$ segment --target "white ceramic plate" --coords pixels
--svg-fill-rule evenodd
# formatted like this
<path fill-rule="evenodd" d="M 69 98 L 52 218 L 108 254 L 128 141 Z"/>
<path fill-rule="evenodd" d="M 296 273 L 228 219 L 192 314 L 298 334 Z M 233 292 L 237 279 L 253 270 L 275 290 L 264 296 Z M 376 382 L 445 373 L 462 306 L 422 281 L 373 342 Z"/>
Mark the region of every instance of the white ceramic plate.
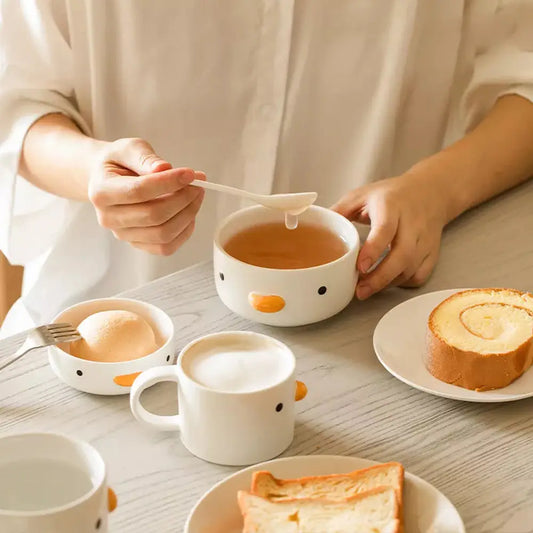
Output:
<path fill-rule="evenodd" d="M 427 321 L 432 310 L 442 301 L 451 295 L 465 289 L 456 289 L 433 292 L 416 297 L 400 304 L 385 314 L 376 327 L 373 338 L 374 348 L 378 358 L 384 367 L 394 376 L 408 385 L 428 393 L 452 399 L 475 402 L 504 402 L 518 400 L 533 396 L 533 370 L 529 371 L 505 388 L 488 391 L 478 392 L 442 382 L 431 375 L 427 370 L 423 361 L 425 348 Z"/>
<path fill-rule="evenodd" d="M 317 455 L 315 456 L 301 456 L 277 459 L 249 467 L 230 476 L 215 486 L 203 495 L 190 514 L 185 527 L 185 533 L 242 533 L 242 518 L 237 502 L 237 490 L 250 490 L 252 473 L 258 470 L 269 470 L 278 478 L 289 478 L 337 473 L 346 473 L 356 469 L 372 466 L 376 462 L 354 457 Z M 464 525 L 457 511 L 447 498 L 427 482 L 406 472 L 404 500 L 405 533 L 465 533 Z"/>

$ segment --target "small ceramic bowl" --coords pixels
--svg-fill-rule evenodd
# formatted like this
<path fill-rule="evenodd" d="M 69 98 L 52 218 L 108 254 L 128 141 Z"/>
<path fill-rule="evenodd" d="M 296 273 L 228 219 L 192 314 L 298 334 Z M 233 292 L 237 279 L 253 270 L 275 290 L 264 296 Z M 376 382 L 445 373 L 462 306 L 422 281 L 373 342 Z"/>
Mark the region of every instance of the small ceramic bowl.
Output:
<path fill-rule="evenodd" d="M 144 318 L 153 328 L 159 349 L 141 358 L 122 362 L 96 362 L 75 357 L 67 352 L 68 346 L 49 346 L 48 351 L 50 364 L 54 372 L 63 382 L 76 389 L 90 393 L 104 395 L 114 395 L 129 394 L 132 383 L 141 372 L 150 368 L 174 363 L 176 351 L 174 325 L 169 316 L 159 308 L 151 304 L 136 300 L 123 298 L 104 298 L 82 302 L 69 307 L 54 318 L 53 322 L 70 322 L 76 327 L 88 316 L 97 312 L 109 310 L 122 310 L 134 312 Z"/>
<path fill-rule="evenodd" d="M 277 222 L 283 223 L 283 213 L 260 206 L 254 206 L 237 211 L 222 221 L 216 232 L 214 242 L 214 269 L 216 288 L 220 298 L 229 309 L 243 317 L 256 322 L 276 326 L 297 326 L 315 323 L 337 314 L 352 301 L 358 277 L 356 263 L 360 245 L 358 232 L 351 222 L 332 210 L 313 205 L 299 217 L 300 221 L 328 228 L 346 242 L 346 253 L 335 261 L 313 267 L 296 269 L 276 269 L 261 267 L 245 263 L 229 255 L 223 248 L 230 238 L 244 229 L 257 224 Z"/>

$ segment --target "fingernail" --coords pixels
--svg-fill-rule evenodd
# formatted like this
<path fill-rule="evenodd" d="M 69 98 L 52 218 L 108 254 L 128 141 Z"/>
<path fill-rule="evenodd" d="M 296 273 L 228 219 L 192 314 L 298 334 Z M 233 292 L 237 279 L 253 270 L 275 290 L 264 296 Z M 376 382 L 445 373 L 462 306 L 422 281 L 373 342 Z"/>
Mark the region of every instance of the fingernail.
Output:
<path fill-rule="evenodd" d="M 366 259 L 362 260 L 361 265 L 362 272 L 365 273 L 370 269 L 373 263 L 371 259 L 369 258 L 364 258 Z"/>
<path fill-rule="evenodd" d="M 170 164 L 163 160 L 159 159 L 160 160 L 156 160 L 151 163 L 151 170 L 156 171 L 159 167 L 164 166 L 170 166 Z"/>
<path fill-rule="evenodd" d="M 363 300 L 367 299 L 372 293 L 372 288 L 368 285 L 366 285 L 362 284 L 364 285 L 359 285 L 357 288 L 357 295 L 358 299 Z"/>
<path fill-rule="evenodd" d="M 201 171 L 195 171 L 194 174 L 196 179 L 206 180 L 206 173 L 205 173 Z"/>
<path fill-rule="evenodd" d="M 196 177 L 194 170 L 190 169 L 185 169 L 183 175 L 185 179 L 192 182 Z"/>

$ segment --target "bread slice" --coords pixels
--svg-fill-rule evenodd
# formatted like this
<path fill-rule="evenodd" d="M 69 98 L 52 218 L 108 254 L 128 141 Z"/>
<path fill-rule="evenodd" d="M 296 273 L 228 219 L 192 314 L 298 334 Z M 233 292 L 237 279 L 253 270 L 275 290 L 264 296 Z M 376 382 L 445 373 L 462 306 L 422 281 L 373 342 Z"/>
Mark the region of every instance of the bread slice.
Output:
<path fill-rule="evenodd" d="M 296 498 L 274 503 L 265 498 L 242 491 L 238 492 L 238 500 L 244 519 L 243 533 L 397 533 L 401 530 L 398 515 L 398 505 L 395 490 L 390 487 L 381 487 L 351 497 L 343 501 L 333 501 L 311 498 Z"/>
<path fill-rule="evenodd" d="M 428 322 L 427 342 L 425 358 L 425 366 L 431 374 L 442 381 L 470 389 L 481 391 L 505 387 L 524 373 L 533 364 L 533 295 L 510 289 L 497 289 L 493 288 L 463 291 L 455 294 L 443 301 L 431 313 Z"/>
<path fill-rule="evenodd" d="M 322 498 L 334 501 L 341 501 L 363 492 L 384 486 L 391 486 L 396 492 L 398 502 L 401 508 L 403 496 L 404 470 L 402 464 L 395 462 L 389 462 L 354 471 L 346 474 L 336 474 L 304 477 L 296 479 L 276 479 L 269 471 L 258 471 L 253 474 L 251 488 L 251 493 L 268 499 L 273 502 L 290 500 L 296 498 Z"/>

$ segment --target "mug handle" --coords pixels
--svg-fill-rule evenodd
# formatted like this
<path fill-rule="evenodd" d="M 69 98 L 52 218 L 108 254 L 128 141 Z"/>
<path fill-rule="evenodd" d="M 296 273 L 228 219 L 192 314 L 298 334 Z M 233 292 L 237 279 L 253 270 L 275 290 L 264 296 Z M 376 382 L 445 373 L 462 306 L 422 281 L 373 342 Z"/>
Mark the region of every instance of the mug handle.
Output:
<path fill-rule="evenodd" d="M 175 382 L 179 384 L 177 370 L 177 366 L 173 365 L 169 366 L 155 367 L 142 372 L 135 380 L 130 391 L 130 407 L 132 412 L 136 419 L 150 426 L 163 431 L 173 431 L 180 430 L 180 415 L 156 415 L 146 410 L 140 402 L 140 396 L 144 390 L 158 383 L 166 381 Z"/>

